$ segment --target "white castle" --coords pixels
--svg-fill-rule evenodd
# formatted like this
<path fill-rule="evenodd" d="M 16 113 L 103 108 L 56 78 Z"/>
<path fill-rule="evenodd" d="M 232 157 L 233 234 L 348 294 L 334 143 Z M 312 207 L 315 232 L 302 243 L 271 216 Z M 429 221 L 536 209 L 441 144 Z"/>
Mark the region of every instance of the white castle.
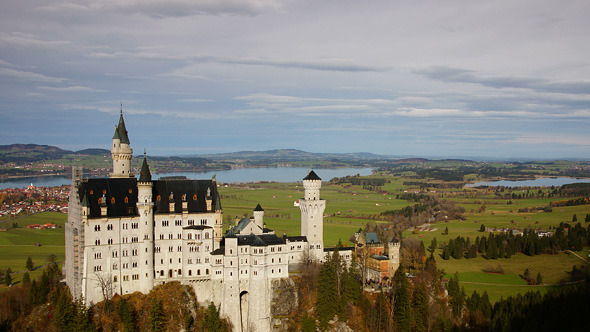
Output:
<path fill-rule="evenodd" d="M 310 259 L 323 260 L 325 253 L 323 242 L 323 218 L 326 202 L 320 198 L 321 180 L 313 170 L 303 179 L 304 197 L 299 200 L 301 212 L 301 236 L 278 236 L 264 226 L 264 210 L 258 205 L 253 212 L 253 218 L 244 218 L 222 236 L 222 222 L 223 212 L 215 178 L 207 180 L 169 179 L 152 180 L 145 152 L 139 180 L 131 172 L 132 151 L 122 112 L 112 140 L 113 171 L 109 178 L 82 179 L 80 168 L 74 168 L 68 218 L 66 225 L 66 259 L 64 269 L 67 283 L 74 298 L 82 297 L 87 305 L 99 302 L 116 294 L 147 293 L 156 285 L 174 281 L 193 286 L 199 302 L 204 303 L 212 302 L 220 308 L 220 314 L 228 318 L 236 331 L 271 331 L 276 325 L 272 318 L 273 284 L 289 278 L 289 273 Z M 355 248 L 344 248 L 339 252 L 344 260 L 350 262 Z"/>

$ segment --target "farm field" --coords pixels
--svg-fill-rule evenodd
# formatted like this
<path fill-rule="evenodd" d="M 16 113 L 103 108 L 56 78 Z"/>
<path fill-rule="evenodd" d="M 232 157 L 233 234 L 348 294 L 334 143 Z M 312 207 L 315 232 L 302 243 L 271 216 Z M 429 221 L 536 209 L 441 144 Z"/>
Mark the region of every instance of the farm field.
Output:
<path fill-rule="evenodd" d="M 19 228 L 11 228 L 4 232 L 0 232 L 0 269 L 11 268 L 13 272 L 26 272 L 26 261 L 29 256 L 33 259 L 35 269 L 48 263 L 47 259 L 51 254 L 55 255 L 58 262 L 64 261 L 65 255 L 65 250 L 64 225 L 67 219 L 67 214 L 54 212 L 45 212 L 37 214 L 25 216 L 15 219 L 8 220 L 2 223 L 2 227 L 11 227 L 13 223 L 18 223 Z M 34 224 L 44 224 L 47 223 L 54 223 L 59 227 L 55 229 L 27 229 L 25 225 Z M 32 279 L 41 275 L 43 269 L 37 269 L 29 272 Z M 13 281 L 16 283 L 22 279 L 22 273 L 13 275 Z M 37 247 L 35 244 L 41 244 Z"/>
<path fill-rule="evenodd" d="M 550 188 L 525 190 L 519 189 L 505 189 L 502 194 L 538 194 L 539 198 L 506 199 L 498 197 L 498 193 L 492 189 L 448 189 L 430 188 L 426 194 L 434 196 L 440 200 L 447 200 L 465 208 L 464 220 L 448 220 L 426 225 L 421 228 L 405 230 L 403 238 L 415 238 L 424 242 L 426 248 L 436 236 L 439 248 L 457 236 L 468 237 L 473 241 L 479 236 L 505 228 L 524 228 L 548 230 L 562 222 L 571 223 L 574 213 L 585 228 L 584 216 L 590 212 L 590 205 L 554 207 L 551 212 L 518 212 L 528 209 L 545 206 L 557 198 L 547 198 Z M 445 273 L 445 278 L 450 278 L 456 271 L 468 297 L 475 290 L 481 293 L 486 289 L 492 301 L 522 292 L 533 290 L 546 291 L 566 278 L 573 265 L 581 266 L 586 263 L 574 255 L 563 253 L 530 257 L 519 253 L 508 259 L 487 260 L 481 256 L 474 259 L 442 260 L 439 249 L 434 253 L 438 265 Z M 350 238 L 359 228 L 365 228 L 367 222 L 386 223 L 378 214 L 386 211 L 397 210 L 417 203 L 396 198 L 405 192 L 419 192 L 421 187 L 414 184 L 403 185 L 415 180 L 404 177 L 376 174 L 362 178 L 371 179 L 387 178 L 388 182 L 377 188 L 372 188 L 349 184 L 322 184 L 321 197 L 327 201 L 324 219 L 324 242 L 327 247 L 336 245 L 340 239 L 345 246 L 351 245 Z M 219 187 L 224 215 L 224 231 L 234 224 L 236 218 L 249 217 L 258 203 L 265 211 L 265 222 L 267 227 L 274 230 L 277 235 L 300 235 L 300 209 L 295 203 L 304 195 L 301 183 L 257 183 Z M 0 233 L 0 269 L 9 267 L 14 271 L 25 271 L 26 257 L 31 256 L 36 266 L 44 264 L 48 255 L 54 253 L 59 261 L 64 260 L 64 225 L 67 215 L 58 213 L 43 213 L 7 221 L 3 227 L 10 227 L 14 221 L 19 224 L 19 228 Z M 528 286 L 520 277 L 527 267 L 534 276 L 541 271 L 544 286 Z M 48 222 L 55 223 L 63 228 L 42 230 L 31 230 L 24 228 L 28 224 L 42 224 Z M 486 274 L 481 270 L 489 266 L 502 266 L 504 275 Z M 587 258 L 588 247 L 578 255 Z M 482 224 L 487 228 L 485 233 L 479 232 Z M 20 281 L 20 275 L 14 275 L 15 281 Z M 446 227 L 449 235 L 442 235 Z M 42 243 L 36 248 L 35 243 Z"/>

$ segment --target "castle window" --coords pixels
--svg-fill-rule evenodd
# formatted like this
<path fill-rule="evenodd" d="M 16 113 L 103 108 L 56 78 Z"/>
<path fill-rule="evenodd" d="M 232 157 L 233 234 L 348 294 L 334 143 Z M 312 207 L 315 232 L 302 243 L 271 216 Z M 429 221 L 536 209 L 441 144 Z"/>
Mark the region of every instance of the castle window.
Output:
<path fill-rule="evenodd" d="M 189 276 L 192 276 L 192 270 L 189 270 L 188 273 Z"/>
<path fill-rule="evenodd" d="M 209 239 L 209 233 L 207 232 L 205 232 L 205 239 Z"/>
<path fill-rule="evenodd" d="M 205 274 L 208 275 L 209 275 L 209 269 L 206 269 L 206 270 Z"/>
<path fill-rule="evenodd" d="M 98 204 L 102 204 L 102 198 L 99 198 L 98 200 Z"/>
<path fill-rule="evenodd" d="M 113 264 L 113 270 L 117 270 L 118 269 L 118 265 L 116 264 L 117 263 Z"/>
<path fill-rule="evenodd" d="M 200 269 L 197 270 L 197 275 L 200 275 Z"/>
<path fill-rule="evenodd" d="M 129 203 L 129 201 L 128 197 L 125 197 L 124 200 L 125 203 Z"/>
<path fill-rule="evenodd" d="M 95 245 L 100 245 L 100 239 L 96 239 L 95 241 Z"/>
<path fill-rule="evenodd" d="M 160 276 L 163 277 L 164 275 L 164 270 L 161 270 L 160 272 Z"/>
<path fill-rule="evenodd" d="M 157 201 L 160 201 L 161 200 L 161 196 L 159 194 L 157 197 Z"/>
<path fill-rule="evenodd" d="M 111 199 L 111 204 L 114 204 L 115 203 L 115 199 L 113 196 Z"/>
<path fill-rule="evenodd" d="M 197 200 L 197 196 L 195 193 L 193 196 L 193 200 Z"/>
<path fill-rule="evenodd" d="M 93 194 L 93 190 L 90 190 L 89 194 L 92 195 Z"/>
<path fill-rule="evenodd" d="M 130 188 L 128 191 L 128 193 L 132 194 L 130 193 L 132 193 L 132 189 Z"/>
<path fill-rule="evenodd" d="M 190 232 L 188 235 L 188 239 L 191 240 L 192 239 L 192 235 Z"/>

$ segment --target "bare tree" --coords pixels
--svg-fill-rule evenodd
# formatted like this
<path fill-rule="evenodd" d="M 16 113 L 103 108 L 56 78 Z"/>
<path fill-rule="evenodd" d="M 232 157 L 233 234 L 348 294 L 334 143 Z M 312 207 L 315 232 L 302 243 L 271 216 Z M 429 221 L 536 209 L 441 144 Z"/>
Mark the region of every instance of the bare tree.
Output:
<path fill-rule="evenodd" d="M 98 273 L 94 273 L 95 277 L 103 295 L 103 306 L 107 307 L 114 294 L 113 295 L 114 291 L 112 275 L 110 273 L 106 274 Z"/>

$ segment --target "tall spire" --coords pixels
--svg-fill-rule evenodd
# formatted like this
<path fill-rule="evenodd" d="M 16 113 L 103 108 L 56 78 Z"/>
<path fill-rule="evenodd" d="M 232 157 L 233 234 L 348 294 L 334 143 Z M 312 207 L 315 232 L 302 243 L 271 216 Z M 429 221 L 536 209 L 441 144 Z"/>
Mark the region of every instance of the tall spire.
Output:
<path fill-rule="evenodd" d="M 140 175 L 139 182 L 151 182 L 152 178 L 151 177 L 151 173 L 149 167 L 149 166 L 147 163 L 146 152 L 144 148 L 144 157 Z"/>
<path fill-rule="evenodd" d="M 122 104 L 121 102 L 121 106 L 119 123 L 117 127 L 118 133 L 121 140 L 121 143 L 128 144 L 130 143 L 128 136 L 128 133 L 126 129 L 122 111 Z"/>

